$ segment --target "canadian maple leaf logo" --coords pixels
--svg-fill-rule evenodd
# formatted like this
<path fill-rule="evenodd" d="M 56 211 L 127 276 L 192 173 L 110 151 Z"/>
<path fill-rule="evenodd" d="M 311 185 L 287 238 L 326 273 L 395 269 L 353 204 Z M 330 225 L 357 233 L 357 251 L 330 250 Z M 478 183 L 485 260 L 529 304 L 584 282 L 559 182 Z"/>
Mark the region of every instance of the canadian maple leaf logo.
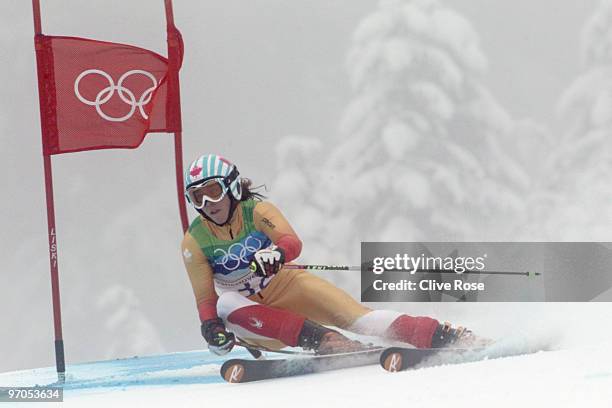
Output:
<path fill-rule="evenodd" d="M 201 173 L 202 169 L 202 167 L 197 166 L 192 169 L 191 168 L 190 174 L 192 177 L 196 177 L 197 176 Z"/>

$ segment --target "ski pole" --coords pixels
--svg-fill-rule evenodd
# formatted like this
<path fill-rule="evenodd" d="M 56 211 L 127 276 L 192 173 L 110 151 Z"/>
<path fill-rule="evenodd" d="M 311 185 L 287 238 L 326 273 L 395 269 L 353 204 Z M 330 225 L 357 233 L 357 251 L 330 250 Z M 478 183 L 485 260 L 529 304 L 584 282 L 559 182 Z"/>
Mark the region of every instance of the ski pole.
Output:
<path fill-rule="evenodd" d="M 285 269 L 294 269 L 317 270 L 345 270 L 358 271 L 362 270 L 362 266 L 355 266 L 337 265 L 339 266 L 331 265 L 325 265 L 303 264 L 284 264 L 283 267 Z M 249 267 L 251 271 L 257 271 L 257 263 L 254 261 L 250 261 Z"/>
<path fill-rule="evenodd" d="M 246 348 L 252 356 L 256 359 L 261 359 L 263 356 L 262 352 L 267 352 L 283 354 L 292 355 L 302 355 L 311 356 L 316 355 L 311 352 L 307 352 L 287 350 L 278 349 L 278 350 L 271 349 L 263 346 L 255 345 L 248 343 L 238 338 L 235 344 L 238 346 Z"/>
<path fill-rule="evenodd" d="M 448 274 L 455 274 L 459 275 L 464 274 L 495 275 L 519 275 L 531 277 L 532 276 L 540 276 L 542 273 L 527 271 L 493 271 L 485 270 L 479 271 L 467 270 L 460 273 L 450 269 L 418 269 L 414 270 L 394 269 L 388 269 L 383 272 L 435 273 Z M 287 264 L 282 267 L 285 269 L 302 269 L 314 271 L 331 270 L 344 271 L 358 271 L 365 270 L 372 271 L 371 267 L 366 268 L 361 266 L 337 265 L 311 264 Z"/>
<path fill-rule="evenodd" d="M 361 271 L 363 267 L 359 266 L 335 265 L 310 264 L 309 264 L 287 264 L 283 265 L 283 269 L 295 269 L 318 270 L 342 270 Z"/>

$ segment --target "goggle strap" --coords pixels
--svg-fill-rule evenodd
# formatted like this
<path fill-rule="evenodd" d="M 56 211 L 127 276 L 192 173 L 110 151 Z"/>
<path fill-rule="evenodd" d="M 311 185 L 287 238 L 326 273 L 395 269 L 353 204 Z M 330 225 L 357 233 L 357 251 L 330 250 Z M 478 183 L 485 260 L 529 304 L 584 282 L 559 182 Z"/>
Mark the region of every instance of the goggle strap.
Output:
<path fill-rule="evenodd" d="M 232 171 L 223 179 L 225 184 L 228 189 L 232 183 L 236 180 L 239 174 L 239 173 L 236 166 L 234 164 Z"/>

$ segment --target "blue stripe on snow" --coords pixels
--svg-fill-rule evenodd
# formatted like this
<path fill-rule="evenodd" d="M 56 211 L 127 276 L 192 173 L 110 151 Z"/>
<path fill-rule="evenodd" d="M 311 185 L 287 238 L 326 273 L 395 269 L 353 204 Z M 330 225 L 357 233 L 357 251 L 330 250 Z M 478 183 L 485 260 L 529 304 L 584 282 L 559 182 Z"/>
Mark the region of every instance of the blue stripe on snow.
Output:
<path fill-rule="evenodd" d="M 71 391 L 100 390 L 109 388 L 120 388 L 142 386 L 155 386 L 189 384 L 206 384 L 224 382 L 219 374 L 219 368 L 227 358 L 247 357 L 248 353 L 240 348 L 228 355 L 222 358 L 205 351 L 195 351 L 94 362 L 71 364 L 66 367 L 66 381 L 63 387 L 69 396 Z M 56 379 L 54 366 L 41 369 L 27 370 L 0 374 L 0 381 L 3 385 L 18 386 L 51 385 Z"/>

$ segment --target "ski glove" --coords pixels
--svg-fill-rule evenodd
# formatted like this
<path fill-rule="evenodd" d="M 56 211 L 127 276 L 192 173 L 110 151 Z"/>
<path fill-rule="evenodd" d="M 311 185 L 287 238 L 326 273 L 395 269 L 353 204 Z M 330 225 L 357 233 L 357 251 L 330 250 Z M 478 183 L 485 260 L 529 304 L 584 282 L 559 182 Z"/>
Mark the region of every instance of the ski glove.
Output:
<path fill-rule="evenodd" d="M 284 252 L 281 248 L 273 245 L 269 247 L 258 251 L 254 255 L 253 260 L 250 265 L 251 270 L 258 276 L 262 277 L 266 276 L 268 277 L 278 273 L 285 261 L 285 256 Z"/>
<path fill-rule="evenodd" d="M 235 338 L 234 334 L 227 331 L 223 322 L 220 318 L 217 318 L 204 321 L 201 326 L 201 332 L 208 345 L 210 351 L 219 356 L 224 355 L 231 351 L 235 343 Z"/>

